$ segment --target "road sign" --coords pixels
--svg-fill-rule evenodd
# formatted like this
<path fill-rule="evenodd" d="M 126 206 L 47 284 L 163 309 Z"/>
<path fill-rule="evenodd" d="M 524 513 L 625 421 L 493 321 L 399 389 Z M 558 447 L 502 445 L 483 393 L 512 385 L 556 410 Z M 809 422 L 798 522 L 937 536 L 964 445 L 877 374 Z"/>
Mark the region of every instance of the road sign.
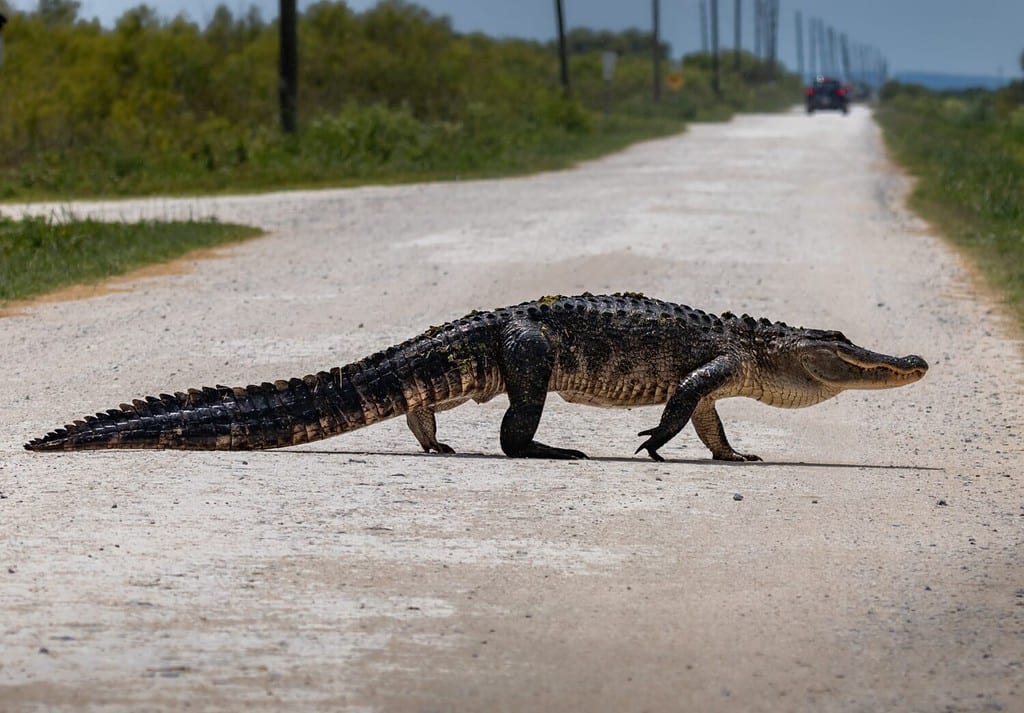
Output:
<path fill-rule="evenodd" d="M 607 51 L 602 54 L 603 68 L 603 77 L 604 81 L 608 82 L 612 81 L 617 59 L 617 52 Z"/>

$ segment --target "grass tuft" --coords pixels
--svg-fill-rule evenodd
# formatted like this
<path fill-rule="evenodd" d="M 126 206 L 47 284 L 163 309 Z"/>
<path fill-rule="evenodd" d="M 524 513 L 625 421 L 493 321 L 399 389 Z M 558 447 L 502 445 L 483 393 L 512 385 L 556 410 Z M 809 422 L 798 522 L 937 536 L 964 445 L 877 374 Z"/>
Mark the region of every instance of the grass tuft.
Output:
<path fill-rule="evenodd" d="M 1024 120 L 1024 83 L 1016 82 L 998 92 L 936 93 L 914 86 L 891 84 L 884 89 L 876 116 L 891 152 L 918 180 L 910 201 L 911 207 L 938 227 L 969 254 L 993 287 L 1003 293 L 1010 308 L 1024 325 Z"/>
<path fill-rule="evenodd" d="M 0 301 L 26 299 L 69 285 L 91 283 L 111 276 L 123 274 L 147 264 L 171 260 L 195 249 L 212 247 L 253 237 L 261 232 L 256 228 L 206 221 L 171 222 L 107 223 L 91 220 L 60 220 L 52 218 L 30 217 L 19 220 L 0 217 Z"/>

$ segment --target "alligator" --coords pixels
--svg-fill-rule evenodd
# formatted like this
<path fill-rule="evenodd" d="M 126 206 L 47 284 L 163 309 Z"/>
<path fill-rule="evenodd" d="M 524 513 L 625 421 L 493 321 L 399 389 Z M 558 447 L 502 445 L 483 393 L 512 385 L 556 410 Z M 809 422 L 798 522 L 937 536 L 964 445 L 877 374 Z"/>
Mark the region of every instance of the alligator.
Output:
<path fill-rule="evenodd" d="M 453 453 L 453 448 L 437 439 L 435 414 L 470 400 L 483 403 L 504 392 L 510 401 L 500 427 L 500 449 L 510 457 L 569 459 L 587 458 L 580 450 L 550 446 L 534 440 L 548 392 L 556 392 L 566 401 L 609 408 L 665 404 L 659 424 L 638 434 L 647 437 L 636 450 L 662 461 L 658 451 L 690 421 L 715 460 L 756 461 L 760 457 L 736 451 L 728 441 L 714 402 L 727 397 L 748 397 L 776 407 L 797 408 L 818 404 L 848 389 L 881 389 L 906 385 L 922 378 L 929 366 L 920 356 L 893 357 L 858 347 L 840 332 L 799 327 L 727 312 L 720 316 L 631 292 L 597 296 L 585 293 L 578 296 L 554 296 L 484 312 L 474 312 L 356 362 L 303 377 L 243 387 L 216 386 L 136 400 L 69 424 L 25 445 L 31 451 L 125 448 L 231 450 L 269 449 L 314 441 L 403 415 L 424 452 Z"/>

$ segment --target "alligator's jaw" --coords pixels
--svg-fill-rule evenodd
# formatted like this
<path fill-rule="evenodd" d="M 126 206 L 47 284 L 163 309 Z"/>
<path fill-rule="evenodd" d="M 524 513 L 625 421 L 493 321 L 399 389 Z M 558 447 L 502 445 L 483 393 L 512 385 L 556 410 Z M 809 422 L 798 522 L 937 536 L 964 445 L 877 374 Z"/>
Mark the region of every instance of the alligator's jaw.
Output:
<path fill-rule="evenodd" d="M 920 380 L 928 371 L 928 364 L 924 359 L 916 355 L 897 357 L 876 353 L 862 348 L 843 345 L 836 351 L 836 355 L 849 367 L 847 379 L 839 383 L 844 389 L 880 389 L 900 387 Z"/>
<path fill-rule="evenodd" d="M 894 388 L 907 385 L 921 379 L 929 368 L 924 359 L 916 355 L 897 357 L 873 352 L 849 343 L 826 343 L 805 343 L 797 347 L 797 357 L 803 372 L 821 388 L 833 395 L 848 389 L 869 390 Z"/>
<path fill-rule="evenodd" d="M 768 364 L 760 364 L 749 371 L 742 391 L 736 395 L 749 396 L 769 405 L 784 408 L 802 408 L 823 402 L 849 389 L 870 390 L 894 388 L 908 385 L 922 378 L 929 368 L 925 360 L 916 355 L 897 357 L 870 351 L 853 344 L 839 333 L 807 330 L 806 335 L 795 343 L 782 345 Z"/>

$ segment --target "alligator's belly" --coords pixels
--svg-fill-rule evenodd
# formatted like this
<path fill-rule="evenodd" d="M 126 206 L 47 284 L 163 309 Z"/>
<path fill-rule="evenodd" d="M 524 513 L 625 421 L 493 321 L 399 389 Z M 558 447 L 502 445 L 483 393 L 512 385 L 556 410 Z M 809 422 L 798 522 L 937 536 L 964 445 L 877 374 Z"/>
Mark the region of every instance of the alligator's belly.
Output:
<path fill-rule="evenodd" d="M 601 407 L 626 408 L 640 406 L 664 404 L 675 390 L 675 384 L 670 387 L 660 384 L 643 385 L 638 383 L 629 385 L 609 386 L 587 390 L 556 390 L 562 399 L 568 402 Z"/>

